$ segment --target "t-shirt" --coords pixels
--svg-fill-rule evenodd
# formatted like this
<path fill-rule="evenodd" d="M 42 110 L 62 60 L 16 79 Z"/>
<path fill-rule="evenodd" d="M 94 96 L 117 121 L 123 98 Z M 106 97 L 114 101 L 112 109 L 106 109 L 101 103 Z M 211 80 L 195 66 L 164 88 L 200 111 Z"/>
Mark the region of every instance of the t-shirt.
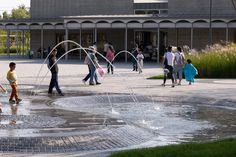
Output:
<path fill-rule="evenodd" d="M 167 52 L 166 54 L 165 52 L 164 58 L 167 59 L 167 64 L 170 66 L 174 66 L 174 60 L 175 56 L 173 52 Z"/>
<path fill-rule="evenodd" d="M 17 76 L 15 72 L 16 71 L 13 71 L 9 70 L 7 74 L 7 80 L 9 81 L 10 85 L 17 84 Z"/>
<path fill-rule="evenodd" d="M 144 59 L 144 58 L 143 54 L 138 54 L 136 58 L 140 61 Z"/>
<path fill-rule="evenodd" d="M 179 66 L 183 66 L 184 64 L 184 59 L 185 57 L 183 53 L 181 52 L 176 52 L 175 55 L 175 65 Z"/>

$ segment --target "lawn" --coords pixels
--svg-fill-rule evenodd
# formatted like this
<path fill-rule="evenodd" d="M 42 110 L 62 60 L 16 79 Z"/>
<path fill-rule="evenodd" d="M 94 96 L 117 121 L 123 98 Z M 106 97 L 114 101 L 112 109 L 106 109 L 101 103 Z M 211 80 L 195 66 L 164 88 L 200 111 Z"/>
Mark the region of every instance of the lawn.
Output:
<path fill-rule="evenodd" d="M 109 156 L 112 157 L 236 157 L 236 139 L 226 139 L 226 140 L 204 143 L 194 143 L 186 144 L 174 145 L 159 147 L 154 148 L 140 149 L 121 152 L 115 153 Z"/>

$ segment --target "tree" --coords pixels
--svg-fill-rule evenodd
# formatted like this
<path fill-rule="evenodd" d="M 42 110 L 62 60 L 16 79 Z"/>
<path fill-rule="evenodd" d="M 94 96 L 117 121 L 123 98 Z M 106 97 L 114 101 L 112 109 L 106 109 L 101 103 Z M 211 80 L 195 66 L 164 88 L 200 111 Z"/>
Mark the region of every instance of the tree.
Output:
<path fill-rule="evenodd" d="M 3 17 L 3 19 L 9 19 L 10 17 L 10 16 L 5 10 L 2 15 Z"/>
<path fill-rule="evenodd" d="M 12 9 L 12 14 L 11 18 L 16 19 L 29 18 L 30 16 L 28 9 L 23 5 L 20 6 L 16 9 Z"/>

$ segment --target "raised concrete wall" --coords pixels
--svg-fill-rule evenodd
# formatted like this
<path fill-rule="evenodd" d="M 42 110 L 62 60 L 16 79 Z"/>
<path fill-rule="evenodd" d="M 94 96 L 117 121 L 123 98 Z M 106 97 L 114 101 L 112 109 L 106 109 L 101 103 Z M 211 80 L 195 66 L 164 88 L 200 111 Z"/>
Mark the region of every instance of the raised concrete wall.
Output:
<path fill-rule="evenodd" d="M 169 15 L 209 15 L 210 11 L 210 0 L 169 0 L 168 9 L 169 7 Z M 233 0 L 212 0 L 212 15 L 222 16 L 229 15 L 234 15 L 235 17 L 236 11 L 236 10 L 233 3 L 235 1 Z"/>
<path fill-rule="evenodd" d="M 34 18 L 57 18 L 61 16 L 71 16 L 90 15 L 106 15 L 133 14 L 133 0 L 31 0 L 31 17 Z"/>

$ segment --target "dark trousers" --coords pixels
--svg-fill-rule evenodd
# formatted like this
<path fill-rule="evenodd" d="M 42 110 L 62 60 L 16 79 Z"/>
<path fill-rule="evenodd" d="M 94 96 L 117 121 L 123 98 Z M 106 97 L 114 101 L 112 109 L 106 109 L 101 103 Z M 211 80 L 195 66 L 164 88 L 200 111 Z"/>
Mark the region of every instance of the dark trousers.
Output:
<path fill-rule="evenodd" d="M 167 77 L 171 78 L 172 82 L 173 83 L 174 83 L 173 70 L 173 66 L 166 65 L 165 68 L 169 70 L 169 72 L 166 76 L 166 74 L 164 74 L 164 85 L 166 83 Z"/>
<path fill-rule="evenodd" d="M 110 69 L 111 69 L 111 72 L 113 74 L 113 66 L 112 66 L 113 65 L 113 61 L 111 61 L 111 64 L 109 62 L 107 63 L 107 73 L 110 73 Z M 112 65 L 111 64 L 112 64 Z"/>
<path fill-rule="evenodd" d="M 58 74 L 56 73 L 51 73 L 52 75 L 51 74 L 51 79 L 49 87 L 48 93 L 52 93 L 54 86 L 59 94 L 62 93 L 58 83 Z"/>
<path fill-rule="evenodd" d="M 91 74 L 91 70 L 89 66 L 88 65 L 89 72 L 85 78 L 83 79 L 85 82 L 90 78 Z"/>
<path fill-rule="evenodd" d="M 132 60 L 133 66 L 133 71 L 137 71 L 138 70 L 137 61 L 135 59 L 133 62 Z"/>

